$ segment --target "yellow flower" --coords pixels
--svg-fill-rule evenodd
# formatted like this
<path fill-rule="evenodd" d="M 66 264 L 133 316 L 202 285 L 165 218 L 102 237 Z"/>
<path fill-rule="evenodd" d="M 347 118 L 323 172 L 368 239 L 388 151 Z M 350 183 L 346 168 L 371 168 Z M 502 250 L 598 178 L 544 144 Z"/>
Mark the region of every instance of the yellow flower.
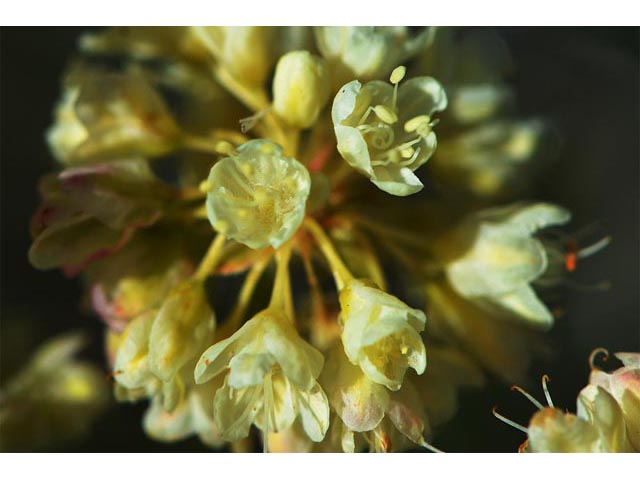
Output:
<path fill-rule="evenodd" d="M 626 426 L 626 433 L 631 444 L 636 451 L 640 452 L 640 353 L 627 353 L 621 352 L 614 355 L 623 363 L 622 367 L 610 373 L 605 372 L 592 366 L 589 385 L 583 389 L 579 398 L 578 412 L 580 413 L 581 406 L 590 411 L 594 409 L 596 399 L 602 389 L 609 393 L 616 401 L 620 405 Z"/>
<path fill-rule="evenodd" d="M 369 285 L 362 281 L 354 279 L 349 281 L 340 292 L 339 297 L 341 308 L 340 321 L 343 325 L 342 341 L 346 355 L 354 365 L 358 365 L 369 379 L 392 390 L 399 390 L 407 368 L 411 367 L 419 374 L 424 372 L 426 365 L 426 350 L 419 333 L 424 329 L 426 318 L 422 311 L 411 308 L 397 298 Z"/>
<path fill-rule="evenodd" d="M 317 382 L 323 363 L 323 355 L 301 338 L 283 312 L 271 307 L 257 314 L 230 337 L 215 344 L 205 351 L 195 368 L 195 379 L 198 384 L 205 383 L 228 369 L 223 386 L 216 394 L 214 404 L 214 415 L 222 437 L 231 441 L 247 437 L 251 423 L 267 433 L 281 431 L 291 426 L 295 419 L 300 416 L 305 432 L 314 441 L 321 441 L 328 427 L 329 413 L 326 396 Z"/>
<path fill-rule="evenodd" d="M 284 156 L 280 147 L 272 142 L 265 140 L 252 140 L 238 147 L 236 155 L 219 160 L 211 170 L 208 180 L 207 210 L 210 222 L 215 229 L 228 237 L 255 249 L 265 248 L 270 245 L 277 248 L 286 242 L 295 232 L 304 218 L 306 201 L 310 191 L 311 182 L 309 174 L 305 167 L 296 160 Z"/>
<path fill-rule="evenodd" d="M 476 302 L 479 306 L 505 312 L 532 325 L 548 329 L 553 323 L 553 316 L 535 294 L 531 284 L 546 272 L 548 264 L 547 254 L 543 243 L 532 235 L 546 227 L 565 224 L 570 218 L 570 214 L 562 208 L 549 204 L 515 205 L 482 211 L 470 216 L 456 229 L 442 238 L 438 245 L 438 252 L 442 259 L 447 278 L 454 290 L 462 296 Z"/>
<path fill-rule="evenodd" d="M 332 67 L 337 82 L 343 82 L 352 77 L 364 81 L 381 78 L 389 74 L 394 67 L 410 58 L 427 45 L 430 33 L 427 28 L 412 38 L 407 27 L 368 27 L 315 27 L 315 33 L 318 49 Z"/>
<path fill-rule="evenodd" d="M 383 386 L 370 380 L 361 369 L 354 365 L 347 359 L 341 346 L 337 345 L 329 351 L 327 361 L 321 377 L 321 382 L 328 395 L 330 404 L 339 417 L 333 420 L 343 424 L 343 433 L 340 440 L 342 451 L 354 451 L 355 445 L 354 433 L 361 433 L 374 451 L 402 450 L 407 439 L 417 445 L 426 446 L 424 435 L 430 433 L 430 426 L 424 412 L 424 406 L 411 382 L 405 382 L 399 391 L 391 392 Z"/>
<path fill-rule="evenodd" d="M 164 409 L 170 412 L 183 400 L 185 389 L 182 368 L 188 365 L 206 346 L 212 338 L 215 322 L 214 316 L 208 305 L 203 284 L 199 282 L 188 282 L 180 285 L 171 292 L 159 309 L 145 312 L 128 324 L 122 335 L 122 342 L 115 355 L 115 379 L 123 387 L 134 390 L 141 389 L 149 396 L 161 395 Z"/>
<path fill-rule="evenodd" d="M 57 159 L 63 163 L 76 163 L 92 160 L 135 155 L 155 156 L 168 153 L 178 142 L 180 131 L 170 114 L 162 99 L 142 77 L 130 74 L 107 74 L 96 71 L 80 71 L 70 76 L 66 91 L 56 110 L 56 121 L 46 134 L 49 145 Z"/>
<path fill-rule="evenodd" d="M 435 123 L 432 115 L 447 108 L 447 98 L 443 88 L 435 79 L 428 77 L 419 77 L 408 80 L 398 88 L 398 84 L 404 76 L 404 67 L 398 67 L 391 75 L 393 85 L 379 81 L 372 81 L 364 85 L 355 80 L 343 86 L 335 97 L 332 109 L 332 118 L 339 152 L 348 164 L 370 179 L 380 189 L 393 195 L 406 196 L 420 191 L 424 186 L 413 172 L 426 162 L 436 149 L 437 141 L 433 127 Z"/>

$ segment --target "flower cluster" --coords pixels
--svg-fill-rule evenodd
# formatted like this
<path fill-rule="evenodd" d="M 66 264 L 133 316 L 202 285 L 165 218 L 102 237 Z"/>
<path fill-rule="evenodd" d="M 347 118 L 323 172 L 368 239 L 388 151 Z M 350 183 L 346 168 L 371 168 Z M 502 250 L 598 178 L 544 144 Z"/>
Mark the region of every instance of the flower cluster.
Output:
<path fill-rule="evenodd" d="M 69 275 L 82 274 L 94 309 L 106 325 L 106 346 L 118 401 L 150 401 L 143 425 L 150 437 L 170 442 L 196 435 L 209 446 L 245 450 L 259 431 L 265 451 L 393 451 L 426 446 L 435 428 L 455 415 L 459 390 L 482 385 L 487 369 L 510 379 L 522 378 L 540 332 L 550 328 L 555 319 L 539 294 L 562 277 L 566 241 L 551 230 L 568 222 L 571 215 L 561 207 L 544 203 L 512 203 L 546 133 L 539 119 L 514 119 L 511 90 L 502 79 L 506 53 L 496 38 L 451 29 L 388 27 L 147 27 L 106 29 L 80 38 L 81 56 L 65 79 L 64 91 L 46 138 L 61 169 L 43 178 L 40 188 L 43 202 L 32 222 L 31 263 L 39 269 L 62 268 Z M 243 282 L 237 293 L 231 289 L 235 279 Z"/>

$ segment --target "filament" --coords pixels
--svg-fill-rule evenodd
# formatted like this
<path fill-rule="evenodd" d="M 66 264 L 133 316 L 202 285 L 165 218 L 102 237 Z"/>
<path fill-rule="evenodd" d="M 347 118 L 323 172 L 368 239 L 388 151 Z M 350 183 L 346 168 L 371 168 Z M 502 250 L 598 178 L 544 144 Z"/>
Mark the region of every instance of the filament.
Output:
<path fill-rule="evenodd" d="M 505 417 L 498 413 L 496 409 L 498 407 L 493 407 L 492 412 L 495 417 L 510 426 L 516 429 L 521 431 L 526 434 L 528 434 L 528 429 L 521 425 Z"/>
<path fill-rule="evenodd" d="M 544 406 L 531 395 L 523 389 L 520 387 L 515 385 L 511 387 L 512 392 L 513 391 L 517 391 L 523 395 L 524 396 L 540 410 L 544 409 Z"/>
<path fill-rule="evenodd" d="M 594 349 L 591 353 L 589 357 L 589 365 L 591 370 L 599 370 L 599 369 L 595 364 L 596 357 L 600 354 L 604 355 L 603 356 L 603 361 L 607 361 L 609 357 L 609 351 L 604 348 L 601 347 Z"/>
<path fill-rule="evenodd" d="M 545 374 L 542 378 L 542 384 L 544 393 L 548 406 L 554 408 L 554 405 L 550 395 L 549 392 L 547 384 L 550 380 L 549 376 Z"/>

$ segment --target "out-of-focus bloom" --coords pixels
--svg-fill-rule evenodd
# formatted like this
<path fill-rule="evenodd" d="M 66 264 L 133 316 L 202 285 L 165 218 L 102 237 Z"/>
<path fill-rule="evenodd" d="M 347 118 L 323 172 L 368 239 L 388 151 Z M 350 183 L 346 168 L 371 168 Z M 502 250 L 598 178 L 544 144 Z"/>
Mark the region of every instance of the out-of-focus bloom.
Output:
<path fill-rule="evenodd" d="M 427 161 L 435 151 L 437 142 L 433 127 L 434 123 L 433 114 L 446 108 L 447 98 L 443 88 L 435 79 L 428 77 L 413 78 L 405 82 L 398 88 L 398 84 L 404 76 L 404 67 L 398 67 L 391 76 L 392 85 L 381 81 L 373 81 L 363 85 L 356 80 L 344 85 L 334 99 L 332 117 L 339 152 L 351 166 L 370 179 L 381 190 L 397 196 L 407 196 L 422 189 L 423 185 L 413 172 Z"/>
<path fill-rule="evenodd" d="M 49 145 L 58 160 L 66 164 L 73 164 L 115 156 L 126 156 L 143 155 L 154 156 L 167 153 L 175 146 L 180 137 L 180 130 L 170 114 L 162 99 L 141 76 L 110 74 L 94 71 L 83 71 L 70 76 L 65 94 L 56 111 L 56 121 L 47 134 Z"/>
<path fill-rule="evenodd" d="M 328 78 L 328 72 L 322 59 L 313 55 L 307 51 L 294 51 L 282 56 L 276 67 L 273 83 L 273 110 L 290 125 L 303 129 L 311 127 L 316 121 L 322 109 L 328 100 L 330 89 Z"/>
<path fill-rule="evenodd" d="M 368 27 L 315 27 L 315 34 L 318 48 L 331 67 L 334 77 L 334 83 L 339 85 L 352 78 L 364 81 L 383 78 L 389 74 L 393 68 L 411 58 L 427 45 L 431 32 L 426 29 L 414 36 L 410 34 L 408 27 Z"/>
<path fill-rule="evenodd" d="M 532 235 L 548 226 L 561 225 L 569 221 L 570 215 L 565 209 L 549 204 L 527 205 L 518 205 L 482 211 L 471 216 L 438 243 L 438 251 L 443 261 L 446 276 L 453 289 L 459 294 L 486 308 L 504 312 L 514 318 L 542 328 L 549 328 L 553 322 L 553 316 L 535 294 L 531 284 L 545 273 L 548 263 L 546 251 L 542 243 Z"/>
<path fill-rule="evenodd" d="M 426 318 L 422 311 L 411 308 L 397 298 L 359 280 L 353 279 L 341 290 L 339 296 L 341 308 L 340 321 L 343 325 L 342 340 L 347 357 L 354 365 L 358 365 L 369 379 L 392 390 L 399 390 L 407 368 L 411 367 L 419 374 L 423 373 L 426 367 L 426 350 L 419 333 L 424 329 Z"/>
<path fill-rule="evenodd" d="M 108 389 L 105 374 L 92 364 L 74 358 L 87 342 L 81 334 L 67 334 L 50 340 L 40 347 L 25 367 L 5 384 L 0 392 L 0 450 L 5 451 L 18 451 L 43 449 L 55 447 L 57 442 L 74 439 L 83 435 L 88 431 L 96 417 L 104 410 L 108 403 Z"/>
<path fill-rule="evenodd" d="M 265 248 L 270 245 L 276 248 L 282 245 L 294 234 L 304 217 L 306 200 L 310 191 L 310 177 L 305 167 L 293 158 L 284 157 L 282 148 L 272 142 L 264 140 L 254 140 L 238 147 L 236 155 L 220 160 L 211 170 L 207 183 L 207 210 L 210 222 L 216 230 L 237 241 L 255 249 Z"/>
<path fill-rule="evenodd" d="M 57 174 L 49 175 L 42 180 L 40 188 L 44 202 L 32 222 L 31 231 L 34 241 L 29 252 L 29 259 L 34 266 L 43 270 L 61 266 L 73 269 L 80 269 L 90 262 L 115 251 L 127 243 L 138 228 L 155 223 L 163 214 L 163 209 L 169 201 L 175 197 L 175 192 L 155 176 L 144 160 L 133 159 L 69 168 Z"/>
<path fill-rule="evenodd" d="M 185 398 L 185 381 L 180 373 L 181 369 L 195 359 L 211 340 L 214 327 L 214 316 L 207 302 L 203 284 L 196 282 L 188 282 L 180 285 L 172 291 L 157 311 L 152 310 L 143 314 L 131 322 L 122 333 L 121 345 L 115 356 L 115 378 L 118 383 L 129 390 L 142 389 L 149 395 L 161 394 L 164 409 L 170 412 Z"/>
<path fill-rule="evenodd" d="M 228 369 L 223 386 L 215 395 L 214 416 L 221 434 L 227 440 L 232 441 L 247 437 L 251 423 L 267 433 L 281 431 L 291 426 L 299 415 L 304 430 L 310 439 L 316 442 L 322 440 L 328 427 L 329 411 L 326 396 L 317 382 L 323 363 L 323 355 L 302 339 L 283 312 L 272 308 L 263 311 L 255 316 L 230 337 L 217 343 L 206 350 L 196 365 L 195 376 L 197 384 L 205 383 Z"/>
<path fill-rule="evenodd" d="M 194 34 L 213 55 L 219 65 L 238 81 L 253 86 L 261 86 L 264 82 L 274 61 L 275 54 L 273 42 L 277 29 L 273 27 L 250 27 L 236 26 L 234 27 L 192 27 Z"/>

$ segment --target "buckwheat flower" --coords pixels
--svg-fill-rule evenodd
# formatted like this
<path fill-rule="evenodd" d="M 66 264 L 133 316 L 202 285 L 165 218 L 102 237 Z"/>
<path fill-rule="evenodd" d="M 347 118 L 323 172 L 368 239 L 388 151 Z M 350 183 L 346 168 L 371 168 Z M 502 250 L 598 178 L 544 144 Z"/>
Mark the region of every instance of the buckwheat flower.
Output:
<path fill-rule="evenodd" d="M 71 164 L 114 156 L 146 155 L 153 156 L 167 153 L 179 142 L 180 130 L 170 114 L 162 99 L 142 77 L 130 74 L 109 74 L 96 71 L 82 71 L 70 75 L 64 95 L 56 110 L 56 121 L 47 133 L 47 140 L 54 155 L 62 163 Z"/>
<path fill-rule="evenodd" d="M 592 372 L 592 382 L 579 393 L 577 404 L 577 414 L 573 414 L 555 407 L 547 386 L 548 377 L 544 375 L 542 383 L 547 405 L 545 406 L 517 385 L 511 388 L 521 393 L 538 408 L 526 428 L 506 418 L 494 411 L 496 417 L 511 426 L 527 434 L 528 439 L 519 449 L 524 452 L 539 453 L 600 452 L 607 453 L 639 451 L 633 441 L 633 435 L 637 433 L 637 411 L 623 410 L 624 405 L 604 388 L 593 381 L 594 376 Z M 638 398 L 633 390 L 638 384 L 638 380 L 632 373 L 630 382 L 622 381 L 623 389 L 629 394 L 627 407 L 638 408 Z M 593 367 L 594 355 L 604 349 L 599 349 L 593 352 L 589 363 Z M 596 371 L 596 377 L 604 378 Z M 618 354 L 623 356 L 636 354 Z"/>
<path fill-rule="evenodd" d="M 623 415 L 620 406 L 612 396 L 600 387 L 595 387 L 591 390 L 581 392 L 578 399 L 578 413 L 575 415 L 550 406 L 539 410 L 532 418 L 526 430 L 529 437 L 522 451 L 533 453 L 568 453 L 575 452 L 604 453 L 627 452 L 633 451 L 627 437 Z"/>
<path fill-rule="evenodd" d="M 221 435 L 229 441 L 238 440 L 248 435 L 251 423 L 267 433 L 280 431 L 289 427 L 299 415 L 305 431 L 313 441 L 321 441 L 328 427 L 329 410 L 326 396 L 316 381 L 323 366 L 323 355 L 302 339 L 284 313 L 272 307 L 257 314 L 230 337 L 215 344 L 205 351 L 196 365 L 194 374 L 197 383 L 202 384 L 226 371 L 223 387 L 216 393 L 214 404 L 214 415 Z"/>
<path fill-rule="evenodd" d="M 340 27 L 315 27 L 315 33 L 318 49 L 331 66 L 336 81 L 343 82 L 355 77 L 362 81 L 366 81 L 381 78 L 389 74 L 394 67 L 410 58 L 427 45 L 431 34 L 428 28 L 413 37 L 407 27 Z"/>
<path fill-rule="evenodd" d="M 321 111 L 329 98 L 330 88 L 328 73 L 324 60 L 311 54 L 307 51 L 295 51 L 286 54 L 280 58 L 276 67 L 273 83 L 273 108 L 277 115 L 286 121 L 289 125 L 304 129 L 311 127 L 316 121 Z"/>
<path fill-rule="evenodd" d="M 170 412 L 182 401 L 184 394 L 184 383 L 180 370 L 199 354 L 211 340 L 215 323 L 213 313 L 208 306 L 203 284 L 199 282 L 185 282 L 174 289 L 168 296 L 158 310 L 152 310 L 144 313 L 129 323 L 123 332 L 121 344 L 116 353 L 114 365 L 116 382 L 128 389 L 142 389 L 150 396 L 161 394 L 164 409 Z"/>
<path fill-rule="evenodd" d="M 424 186 L 413 172 L 427 161 L 435 151 L 437 142 L 434 126 L 434 113 L 442 111 L 447 107 L 447 98 L 443 88 L 435 79 L 428 77 L 415 77 L 398 86 L 405 73 L 405 67 L 398 67 L 391 73 L 391 84 L 380 81 L 373 81 L 362 85 L 357 79 L 344 85 L 334 99 L 332 110 L 332 119 L 337 140 L 337 148 L 348 164 L 367 177 L 380 189 L 393 195 L 406 196 L 420 191 Z"/>
<path fill-rule="evenodd" d="M 429 423 L 424 414 L 424 407 L 416 391 L 410 382 L 405 382 L 401 390 L 392 393 L 384 386 L 369 379 L 358 366 L 352 364 L 346 356 L 341 345 L 337 345 L 328 352 L 327 361 L 321 377 L 321 382 L 328 396 L 330 404 L 349 433 L 344 434 L 352 437 L 354 433 L 362 434 L 372 450 L 377 451 L 401 450 L 404 440 L 408 439 L 415 444 L 425 446 L 424 435 L 430 433 Z M 352 444 L 353 448 L 342 445 L 343 451 L 353 451 L 355 442 L 346 442 Z"/>
<path fill-rule="evenodd" d="M 353 279 L 346 284 L 339 294 L 341 310 L 339 320 L 343 325 L 342 340 L 345 352 L 352 364 L 358 365 L 369 379 L 392 390 L 399 390 L 407 368 L 411 367 L 419 374 L 424 372 L 426 365 L 426 353 L 424 344 L 419 334 L 425 327 L 426 318 L 423 312 L 410 307 L 395 297 L 369 285 L 361 280 Z"/>
<path fill-rule="evenodd" d="M 613 372 L 609 373 L 597 368 L 591 363 L 592 368 L 589 385 L 583 389 L 579 397 L 578 412 L 580 413 L 582 407 L 590 411 L 601 388 L 610 394 L 620 406 L 626 427 L 626 432 L 630 443 L 636 451 L 640 452 L 640 353 L 626 353 L 622 352 L 614 354 L 624 365 Z M 603 350 L 595 350 L 593 355 Z"/>
<path fill-rule="evenodd" d="M 172 442 L 182 440 L 196 434 L 202 442 L 211 447 L 220 447 L 225 443 L 218 431 L 214 421 L 210 401 L 215 392 L 220 385 L 215 382 L 211 382 L 204 385 L 194 385 L 189 388 L 185 396 L 185 401 L 181 402 L 171 413 L 165 410 L 160 398 L 156 396 L 151 400 L 151 404 L 145 413 L 143 424 L 145 432 L 153 439 L 165 442 Z"/>
<path fill-rule="evenodd" d="M 480 305 L 487 304 L 540 328 L 549 328 L 553 322 L 553 317 L 544 304 L 538 299 L 531 284 L 545 273 L 548 265 L 547 253 L 541 241 L 533 237 L 536 232 L 550 226 L 561 225 L 569 221 L 571 215 L 565 210 L 552 204 L 515 205 L 487 210 L 473 214 L 451 233 L 445 236 L 438 244 L 439 254 L 443 260 L 446 276 L 453 289 L 463 297 L 474 300 Z"/>
<path fill-rule="evenodd" d="M 214 165 L 208 178 L 207 211 L 209 219 L 214 229 L 228 237 L 256 250 L 270 246 L 277 248 L 286 242 L 295 232 L 304 218 L 306 200 L 309 194 L 311 182 L 307 169 L 295 159 L 283 156 L 281 147 L 267 140 L 252 140 L 238 147 L 236 155 L 222 159 Z"/>
<path fill-rule="evenodd" d="M 271 68 L 274 56 L 273 45 L 276 32 L 275 27 L 253 26 L 210 26 L 208 27 L 191 27 L 195 35 L 212 54 L 220 66 L 239 82 L 255 87 L 262 86 Z"/>

